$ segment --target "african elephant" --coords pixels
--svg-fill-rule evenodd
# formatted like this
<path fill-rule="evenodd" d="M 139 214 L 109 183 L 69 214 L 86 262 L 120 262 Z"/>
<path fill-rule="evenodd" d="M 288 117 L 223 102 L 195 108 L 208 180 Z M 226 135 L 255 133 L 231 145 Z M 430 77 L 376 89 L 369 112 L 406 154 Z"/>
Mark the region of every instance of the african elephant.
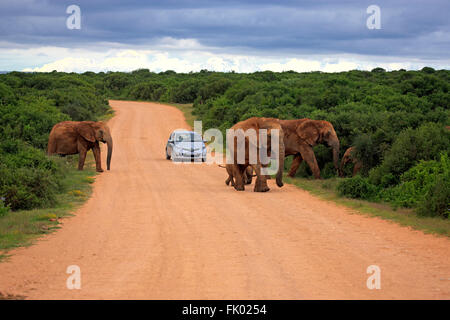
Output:
<path fill-rule="evenodd" d="M 353 176 L 354 176 L 360 171 L 362 167 L 362 163 L 357 159 L 355 157 L 353 154 L 354 150 L 354 147 L 349 147 L 345 152 L 343 156 L 341 161 L 340 172 L 340 176 L 343 176 L 343 170 L 345 165 L 350 162 L 354 164 L 353 172 Z"/>
<path fill-rule="evenodd" d="M 50 133 L 47 151 L 48 155 L 56 154 L 65 156 L 79 153 L 79 158 L 78 169 L 83 170 L 87 151 L 92 149 L 96 163 L 96 172 L 103 172 L 101 165 L 101 155 L 99 141 L 106 143 L 108 147 L 107 160 L 107 169 L 110 170 L 110 166 L 113 147 L 113 142 L 109 128 L 104 122 L 82 121 L 66 121 L 55 124 Z"/>
<path fill-rule="evenodd" d="M 235 182 L 234 184 L 233 169 L 232 164 L 227 164 L 225 167 L 227 171 L 228 175 L 228 177 L 225 182 L 227 186 L 228 185 L 231 183 L 231 184 L 234 188 Z M 247 184 L 247 185 L 252 183 L 253 172 L 253 168 L 250 166 L 248 166 L 245 170 L 243 179 L 245 184 Z"/>
<path fill-rule="evenodd" d="M 333 162 L 337 172 L 339 173 L 339 151 L 340 145 L 339 140 L 333 126 L 330 122 L 322 120 L 313 120 L 306 118 L 302 119 L 292 120 L 280 120 L 280 123 L 284 131 L 285 137 L 284 141 L 285 145 L 285 156 L 294 155 L 294 158 L 288 176 L 293 177 L 295 174 L 302 161 L 305 160 L 309 166 L 315 178 L 320 179 L 320 172 L 313 149 L 314 146 L 320 143 L 325 144 L 331 147 L 333 151 Z"/>
<path fill-rule="evenodd" d="M 236 190 L 241 191 L 245 190 L 244 173 L 250 165 L 256 173 L 256 180 L 254 190 L 256 192 L 265 192 L 270 190 L 267 184 L 267 176 L 261 173 L 261 169 L 268 166 L 268 164 L 261 164 L 260 149 L 261 149 L 259 135 L 261 129 L 267 130 L 267 145 L 261 147 L 265 149 L 261 151 L 266 152 L 267 156 L 271 156 L 271 141 L 274 129 L 278 130 L 279 134 L 278 166 L 278 170 L 276 176 L 276 182 L 279 187 L 283 187 L 282 176 L 283 172 L 285 155 L 284 150 L 284 135 L 283 130 L 278 119 L 272 118 L 265 118 L 253 117 L 235 124 L 231 129 L 235 130 L 235 132 L 240 129 L 247 135 L 252 128 L 256 134 L 256 141 L 254 141 L 247 136 L 245 136 L 245 158 L 242 164 L 238 163 L 237 137 L 234 135 L 232 142 L 234 145 L 234 150 L 232 156 L 234 162 L 230 166 L 231 171 L 234 178 L 234 186 Z M 256 146 L 256 163 L 250 163 L 250 148 L 252 148 Z"/>

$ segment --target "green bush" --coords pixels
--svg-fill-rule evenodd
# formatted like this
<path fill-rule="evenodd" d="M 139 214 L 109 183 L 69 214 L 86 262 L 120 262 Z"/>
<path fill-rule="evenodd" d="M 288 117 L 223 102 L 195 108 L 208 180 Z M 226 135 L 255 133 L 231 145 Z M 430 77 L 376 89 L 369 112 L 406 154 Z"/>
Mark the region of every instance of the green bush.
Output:
<path fill-rule="evenodd" d="M 323 179 L 327 179 L 338 176 L 337 175 L 337 173 L 333 163 L 331 162 L 326 162 L 321 172 L 321 176 Z"/>
<path fill-rule="evenodd" d="M 185 81 L 181 83 L 173 90 L 171 98 L 172 101 L 178 103 L 190 103 L 194 102 L 197 97 L 197 93 L 199 92 L 199 88 L 204 84 L 201 83 L 197 80 L 192 80 L 188 81 Z"/>
<path fill-rule="evenodd" d="M 43 151 L 27 145 L 18 140 L 16 141 L 8 141 L 0 145 L 0 149 L 4 151 L 8 149 L 9 153 L 0 153 L 0 196 L 4 199 L 4 203 L 13 210 L 28 209 L 39 207 L 49 206 L 55 203 L 56 194 L 60 191 L 60 186 L 59 182 L 63 176 L 63 171 L 61 167 L 51 159 L 47 157 Z"/>
<path fill-rule="evenodd" d="M 90 120 L 93 121 L 97 120 L 100 116 L 104 115 L 109 109 L 107 102 L 103 97 L 96 95 L 90 88 L 82 87 L 75 90 L 73 88 L 53 90 L 47 93 L 47 96 L 54 101 L 56 107 L 63 113 L 69 116 L 71 120 L 78 121 Z"/>
<path fill-rule="evenodd" d="M 408 207 L 415 207 L 420 214 L 424 215 L 448 217 L 448 207 L 450 196 L 450 160 L 448 154 L 442 154 L 439 161 L 434 160 L 426 161 L 421 161 L 415 166 L 410 169 L 401 176 L 401 184 L 384 190 L 380 193 L 380 197 L 384 200 L 392 203 L 397 206 Z"/>
<path fill-rule="evenodd" d="M 371 200 L 375 199 L 378 192 L 377 187 L 371 184 L 368 179 L 357 175 L 357 176 L 350 178 L 345 179 L 340 182 L 337 187 L 338 193 L 342 196 L 346 196 L 352 198 L 357 198 L 367 200 Z"/>
<path fill-rule="evenodd" d="M 450 177 L 447 173 L 446 177 L 439 176 L 437 179 L 435 184 L 428 191 L 425 195 L 423 199 L 418 205 L 416 211 L 419 215 L 430 216 L 439 216 L 444 218 L 448 218 L 450 214 Z"/>
<path fill-rule="evenodd" d="M 9 212 L 10 208 L 9 206 L 5 206 L 4 200 L 5 200 L 4 198 L 0 198 L 0 217 L 1 217 L 5 215 Z"/>
<path fill-rule="evenodd" d="M 3 83 L 0 82 L 0 105 L 13 104 L 16 100 L 13 90 L 7 85 Z"/>
<path fill-rule="evenodd" d="M 151 81 L 153 82 L 140 83 L 131 88 L 129 96 L 137 100 L 141 100 L 160 101 L 160 98 L 165 94 L 167 89 L 161 84 L 157 82 Z"/>
<path fill-rule="evenodd" d="M 420 160 L 429 160 L 436 159 L 442 151 L 450 152 L 450 132 L 441 125 L 430 123 L 421 125 L 418 129 L 407 129 L 402 131 L 389 150 L 385 154 L 381 165 L 374 169 L 369 174 L 369 179 L 372 184 L 379 185 L 386 187 L 398 184 L 400 181 L 400 176 L 414 165 Z"/>
<path fill-rule="evenodd" d="M 45 98 L 36 98 L 29 102 L 21 100 L 17 105 L 7 105 L 2 107 L 0 115 L 0 137 L 5 137 L 23 140 L 35 147 L 45 149 L 48 141 L 48 136 L 54 124 L 66 120 L 71 119 L 62 113 Z"/>
<path fill-rule="evenodd" d="M 367 176 L 369 170 L 372 168 L 379 158 L 379 153 L 371 136 L 367 134 L 361 134 L 355 138 L 355 139 L 353 144 L 354 148 L 352 157 L 353 156 L 362 163 L 362 167 L 360 171 L 360 175 Z"/>

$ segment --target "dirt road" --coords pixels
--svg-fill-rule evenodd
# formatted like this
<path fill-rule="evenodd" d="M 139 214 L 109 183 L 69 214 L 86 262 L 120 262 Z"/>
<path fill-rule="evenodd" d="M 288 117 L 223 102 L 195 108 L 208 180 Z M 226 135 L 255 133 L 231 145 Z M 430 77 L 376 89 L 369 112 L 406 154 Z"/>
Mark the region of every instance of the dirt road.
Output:
<path fill-rule="evenodd" d="M 269 182 L 271 192 L 255 194 L 249 186 L 245 192 L 237 192 L 224 184 L 226 171 L 214 165 L 200 164 L 177 165 L 164 159 L 164 147 L 170 132 L 177 128 L 186 128 L 182 113 L 173 107 L 149 103 L 110 101 L 117 114 L 109 123 L 115 140 L 111 171 L 102 173 L 97 177 L 92 198 L 70 218 L 64 219 L 63 228 L 39 241 L 33 246 L 15 250 L 9 261 L 0 264 L 0 292 L 40 299 L 130 298 L 143 299 L 310 299 L 314 298 L 337 299 L 345 298 L 380 299 L 416 298 L 425 299 L 450 298 L 450 240 L 425 234 L 378 219 L 352 214 L 350 210 L 319 199 L 293 186 L 276 187 L 273 180 Z M 69 290 L 66 286 L 68 265 L 78 265 L 81 271 L 81 290 Z M 368 275 L 366 270 L 372 264 L 381 268 L 381 290 L 369 290 L 366 285 Z"/>

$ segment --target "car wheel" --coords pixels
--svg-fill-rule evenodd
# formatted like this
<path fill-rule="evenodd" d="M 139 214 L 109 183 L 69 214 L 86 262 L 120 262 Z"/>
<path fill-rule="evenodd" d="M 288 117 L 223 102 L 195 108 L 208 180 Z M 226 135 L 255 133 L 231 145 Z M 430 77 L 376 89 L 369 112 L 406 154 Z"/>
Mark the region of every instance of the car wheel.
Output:
<path fill-rule="evenodd" d="M 171 156 L 168 155 L 167 148 L 166 151 L 166 159 L 169 160 L 171 159 Z"/>
<path fill-rule="evenodd" d="M 202 162 L 206 162 L 206 157 L 203 157 L 202 160 Z"/>

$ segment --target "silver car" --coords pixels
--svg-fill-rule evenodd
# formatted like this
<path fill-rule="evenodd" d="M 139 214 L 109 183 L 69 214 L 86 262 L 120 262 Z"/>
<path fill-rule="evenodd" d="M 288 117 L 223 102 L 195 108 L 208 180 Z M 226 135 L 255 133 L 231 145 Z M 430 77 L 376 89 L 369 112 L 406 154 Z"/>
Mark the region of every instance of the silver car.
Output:
<path fill-rule="evenodd" d="M 206 147 L 201 135 L 197 133 L 192 131 L 182 130 L 175 130 L 170 136 L 166 145 L 165 154 L 166 152 L 166 159 L 176 161 L 199 161 L 206 162 Z"/>

